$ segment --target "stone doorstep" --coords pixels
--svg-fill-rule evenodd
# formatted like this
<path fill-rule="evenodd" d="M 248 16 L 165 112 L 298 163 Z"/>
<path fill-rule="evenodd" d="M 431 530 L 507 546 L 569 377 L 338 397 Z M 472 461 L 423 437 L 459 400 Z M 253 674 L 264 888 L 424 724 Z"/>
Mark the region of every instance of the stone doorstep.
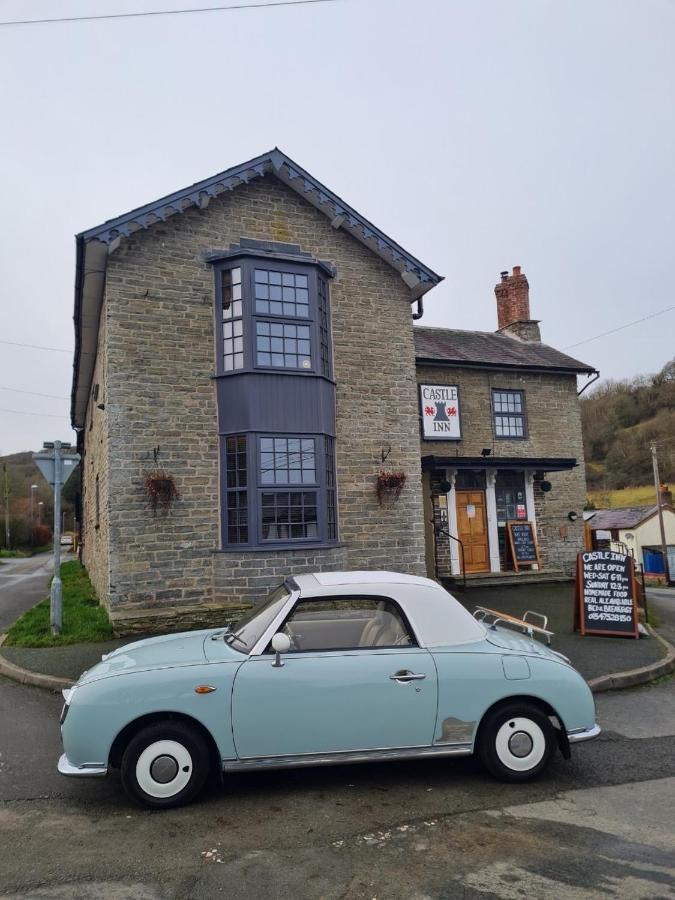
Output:
<path fill-rule="evenodd" d="M 475 573 L 466 575 L 466 588 L 500 586 L 508 586 L 522 584 L 570 583 L 575 579 L 565 574 L 562 570 L 556 570 L 540 571 L 533 571 L 493 573 Z M 464 579 L 463 575 L 441 576 L 441 582 L 453 587 L 464 586 Z"/>
<path fill-rule="evenodd" d="M 168 609 L 140 610 L 119 608 L 109 614 L 115 635 L 121 637 L 129 635 L 165 634 L 180 631 L 217 627 L 223 626 L 227 622 L 240 616 L 250 608 L 250 604 L 212 606 L 206 605 Z"/>

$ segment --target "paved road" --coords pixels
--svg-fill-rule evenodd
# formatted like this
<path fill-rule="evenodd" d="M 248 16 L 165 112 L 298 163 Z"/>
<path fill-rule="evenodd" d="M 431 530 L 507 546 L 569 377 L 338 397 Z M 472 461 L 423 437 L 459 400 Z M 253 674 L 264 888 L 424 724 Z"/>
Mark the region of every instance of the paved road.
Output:
<path fill-rule="evenodd" d="M 675 898 L 675 842 L 671 817 L 675 796 L 675 680 L 625 693 L 598 696 L 598 717 L 605 730 L 600 741 L 575 748 L 571 763 L 558 758 L 544 778 L 533 784 L 515 787 L 491 781 L 473 760 L 431 761 L 236 776 L 191 807 L 163 813 L 141 811 L 124 798 L 117 778 L 79 781 L 60 778 L 53 768 L 60 751 L 57 696 L 0 679 L 0 895 L 19 900 L 205 900 L 209 898 L 326 898 L 330 900 L 437 900 L 534 897 L 555 900 L 586 898 Z M 658 613 L 669 618 L 675 603 Z"/>
<path fill-rule="evenodd" d="M 49 580 L 53 570 L 53 553 L 37 555 L 29 558 L 4 560 L 0 568 L 0 633 L 4 632 L 22 614 L 48 593 Z"/>

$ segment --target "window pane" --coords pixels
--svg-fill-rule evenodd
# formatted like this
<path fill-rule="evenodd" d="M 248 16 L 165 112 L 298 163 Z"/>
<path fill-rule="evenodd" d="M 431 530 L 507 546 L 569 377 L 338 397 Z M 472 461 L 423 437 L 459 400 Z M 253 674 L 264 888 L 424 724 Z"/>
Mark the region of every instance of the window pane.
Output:
<path fill-rule="evenodd" d="M 522 391 L 493 391 L 494 430 L 496 437 L 509 438 L 525 438 L 524 396 Z"/>
<path fill-rule="evenodd" d="M 265 438 L 260 440 L 260 461 L 261 483 L 282 485 L 293 484 L 316 484 L 315 449 L 315 439 L 283 438 Z M 296 507 L 301 505 L 301 494 L 292 494 L 291 504 Z"/>
<path fill-rule="evenodd" d="M 263 492 L 261 496 L 261 531 L 263 540 L 298 540 L 318 537 L 318 530 L 316 492 Z"/>
<path fill-rule="evenodd" d="M 307 276 L 298 274 L 276 272 L 271 270 L 255 269 L 255 296 L 257 300 L 264 301 L 268 300 L 273 301 L 268 309 L 256 305 L 257 311 L 276 315 L 307 318 L 309 314 L 309 299 L 308 280 Z"/>
<path fill-rule="evenodd" d="M 227 436 L 225 444 L 226 494 L 226 524 L 225 535 L 227 543 L 232 544 L 248 543 L 248 506 L 246 436 L 242 435 Z"/>
<path fill-rule="evenodd" d="M 291 323 L 271 322 L 260 322 L 256 323 L 256 347 L 258 351 L 257 363 L 260 367 L 270 365 L 281 368 L 312 369 L 311 353 L 310 330 L 308 326 L 297 326 Z M 271 359 L 266 358 L 271 353 Z M 266 336 L 271 335 L 271 340 Z"/>
<path fill-rule="evenodd" d="M 385 601 L 349 597 L 344 599 L 309 601 L 299 601 L 286 625 L 295 647 L 300 651 L 341 650 L 373 647 L 411 646 L 415 642 L 395 604 Z"/>

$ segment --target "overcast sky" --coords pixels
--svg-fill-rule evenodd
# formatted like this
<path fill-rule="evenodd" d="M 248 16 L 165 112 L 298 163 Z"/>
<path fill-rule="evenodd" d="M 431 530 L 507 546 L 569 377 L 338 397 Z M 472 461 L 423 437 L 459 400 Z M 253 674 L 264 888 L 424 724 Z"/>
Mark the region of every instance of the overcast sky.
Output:
<path fill-rule="evenodd" d="M 423 324 L 481 330 L 497 328 L 493 288 L 500 270 L 521 264 L 530 281 L 532 316 L 541 319 L 543 339 L 560 349 L 673 305 L 672 271 L 675 228 L 675 4 L 670 0 L 578 0 L 338 0 L 326 4 L 88 23 L 0 27 L 0 197 L 3 235 L 0 244 L 0 340 L 73 349 L 74 233 L 259 154 L 276 145 L 446 279 L 426 297 Z M 39 447 L 45 439 L 74 439 L 68 421 L 72 355 L 0 345 L 0 454 Z M 659 370 L 673 354 L 674 310 L 637 326 L 568 350 L 612 379 Z M 187 7 L 189 0 L 1 0 L 0 19 Z M 57 400 L 13 392 L 6 388 L 57 395 Z M 227 0 L 198 0 L 196 7 Z"/>

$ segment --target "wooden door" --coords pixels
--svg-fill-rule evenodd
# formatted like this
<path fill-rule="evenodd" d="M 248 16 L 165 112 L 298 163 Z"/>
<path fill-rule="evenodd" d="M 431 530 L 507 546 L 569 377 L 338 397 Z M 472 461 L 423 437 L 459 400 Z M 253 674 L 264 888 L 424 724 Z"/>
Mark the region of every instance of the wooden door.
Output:
<path fill-rule="evenodd" d="M 489 572 L 489 558 L 487 521 L 485 503 L 485 492 L 481 490 L 458 490 L 456 494 L 456 499 L 458 526 L 458 537 L 463 542 L 466 573 Z"/>

